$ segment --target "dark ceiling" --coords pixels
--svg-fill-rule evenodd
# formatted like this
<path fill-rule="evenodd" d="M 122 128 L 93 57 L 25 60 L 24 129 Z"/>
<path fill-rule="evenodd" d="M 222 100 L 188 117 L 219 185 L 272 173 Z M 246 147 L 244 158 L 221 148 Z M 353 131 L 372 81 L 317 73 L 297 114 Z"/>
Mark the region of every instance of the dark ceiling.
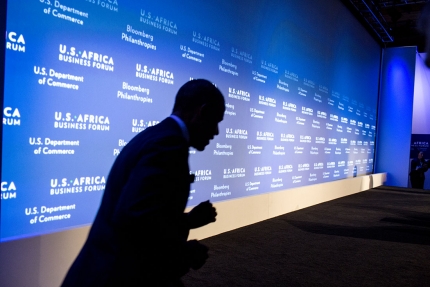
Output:
<path fill-rule="evenodd" d="M 418 28 L 418 21 L 421 15 L 423 8 L 430 0 L 342 0 L 342 1 L 380 44 L 384 47 L 417 46 L 420 53 L 424 51 L 425 40 L 423 35 Z"/>

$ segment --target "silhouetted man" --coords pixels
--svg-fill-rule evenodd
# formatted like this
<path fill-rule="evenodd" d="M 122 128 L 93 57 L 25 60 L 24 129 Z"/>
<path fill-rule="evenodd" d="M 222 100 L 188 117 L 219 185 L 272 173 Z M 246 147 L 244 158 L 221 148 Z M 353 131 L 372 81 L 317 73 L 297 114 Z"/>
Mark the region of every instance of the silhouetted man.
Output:
<path fill-rule="evenodd" d="M 424 189 L 425 173 L 428 169 L 427 163 L 424 159 L 424 157 L 423 152 L 419 152 L 417 158 L 411 160 L 411 166 L 410 177 L 412 188 L 413 188 Z"/>
<path fill-rule="evenodd" d="M 101 205 L 86 242 L 63 282 L 63 286 L 183 286 L 179 278 L 190 270 L 188 268 L 198 269 L 204 264 L 208 256 L 206 247 L 195 240 L 187 241 L 189 228 L 197 228 L 215 221 L 216 215 L 215 209 L 209 201 L 201 203 L 189 213 L 184 213 L 189 194 L 190 186 L 194 179 L 189 170 L 188 162 L 189 146 L 202 151 L 219 132 L 218 125 L 223 119 L 225 104 L 222 94 L 213 84 L 206 80 L 192 80 L 181 87 L 177 94 L 172 115 L 155 126 L 146 129 L 133 138 L 122 150 L 112 167 L 107 182 Z"/>

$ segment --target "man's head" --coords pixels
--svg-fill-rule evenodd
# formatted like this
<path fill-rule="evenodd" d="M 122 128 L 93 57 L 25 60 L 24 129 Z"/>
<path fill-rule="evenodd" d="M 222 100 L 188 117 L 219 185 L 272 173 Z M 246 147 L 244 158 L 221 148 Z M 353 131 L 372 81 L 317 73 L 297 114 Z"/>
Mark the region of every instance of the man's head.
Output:
<path fill-rule="evenodd" d="M 422 159 L 423 157 L 423 152 L 419 152 L 418 155 L 418 159 Z"/>
<path fill-rule="evenodd" d="M 219 134 L 218 125 L 223 119 L 225 108 L 225 102 L 222 93 L 209 81 L 202 79 L 198 79 L 196 80 L 192 80 L 184 84 L 179 90 L 176 96 L 175 102 L 172 114 L 176 115 L 184 121 L 188 129 L 190 137 L 190 145 L 200 151 L 203 151 L 205 147 L 209 144 L 209 141 Z"/>

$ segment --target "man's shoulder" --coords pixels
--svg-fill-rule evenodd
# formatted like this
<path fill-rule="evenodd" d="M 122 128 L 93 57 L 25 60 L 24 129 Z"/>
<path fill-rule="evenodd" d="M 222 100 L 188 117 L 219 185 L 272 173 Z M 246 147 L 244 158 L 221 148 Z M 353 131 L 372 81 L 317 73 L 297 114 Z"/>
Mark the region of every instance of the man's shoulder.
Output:
<path fill-rule="evenodd" d="M 171 118 L 167 118 L 162 121 L 156 125 L 148 128 L 141 132 L 132 139 L 123 150 L 132 150 L 153 149 L 159 147 L 161 148 L 166 147 L 188 148 L 188 146 L 185 138 L 183 137 L 182 132 L 178 124 Z"/>
<path fill-rule="evenodd" d="M 172 143 L 170 144 L 177 143 L 185 143 L 186 141 L 182 134 L 182 132 L 178 124 L 173 119 L 168 117 L 156 125 L 149 128 L 142 132 L 138 135 L 152 142 L 164 142 L 166 141 Z"/>

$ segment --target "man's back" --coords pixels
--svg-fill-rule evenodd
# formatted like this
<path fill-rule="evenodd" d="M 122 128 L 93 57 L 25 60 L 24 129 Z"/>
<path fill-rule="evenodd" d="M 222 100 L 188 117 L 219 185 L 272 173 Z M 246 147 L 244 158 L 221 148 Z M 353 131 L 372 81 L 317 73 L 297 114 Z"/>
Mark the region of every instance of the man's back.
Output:
<path fill-rule="evenodd" d="M 64 282 L 64 286 L 132 286 L 139 281 L 143 283 L 158 277 L 160 281 L 169 277 L 169 271 L 174 271 L 182 259 L 184 246 L 188 232 L 182 221 L 183 213 L 188 197 L 189 188 L 188 147 L 179 127 L 173 119 L 168 118 L 159 124 L 140 133 L 125 146 L 116 160 L 110 172 L 102 202 L 86 243 Z M 173 278 L 180 275 L 172 274 Z"/>

